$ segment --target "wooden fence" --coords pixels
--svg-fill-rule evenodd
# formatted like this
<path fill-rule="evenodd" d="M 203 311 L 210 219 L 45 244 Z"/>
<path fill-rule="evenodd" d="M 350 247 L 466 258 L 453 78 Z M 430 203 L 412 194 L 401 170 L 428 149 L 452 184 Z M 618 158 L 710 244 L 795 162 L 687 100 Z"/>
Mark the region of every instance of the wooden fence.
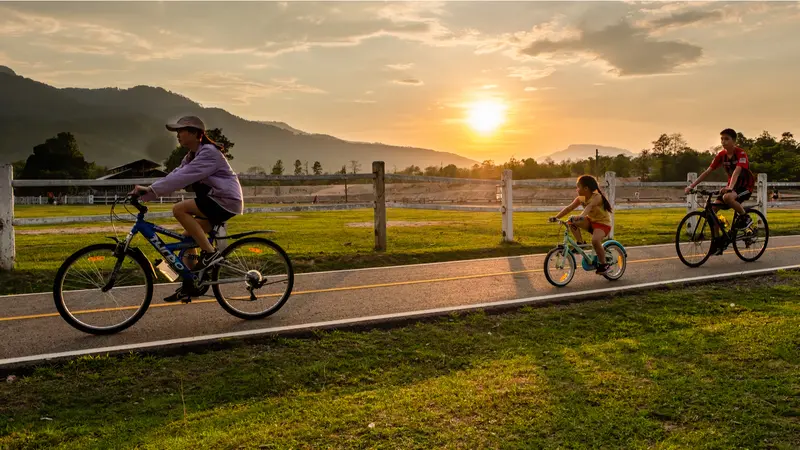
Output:
<path fill-rule="evenodd" d="M 368 203 L 324 204 L 245 208 L 245 214 L 275 212 L 330 211 L 372 208 L 374 212 L 374 250 L 378 252 L 387 250 L 386 215 L 387 208 L 456 211 L 499 212 L 502 218 L 500 231 L 503 241 L 514 241 L 513 214 L 527 212 L 559 212 L 564 206 L 513 206 L 513 186 L 560 188 L 574 188 L 574 181 L 548 180 L 512 180 L 512 170 L 503 170 L 500 180 L 399 175 L 385 173 L 385 162 L 377 161 L 372 163 L 372 173 L 319 175 L 240 175 L 240 180 L 251 180 L 281 182 L 326 181 L 371 181 L 373 188 L 373 201 Z M 14 180 L 12 165 L 0 165 L 0 270 L 13 270 L 15 263 L 15 241 L 14 226 L 100 222 L 110 220 L 108 215 L 37 218 L 14 218 L 14 208 L 15 200 L 13 191 L 15 187 L 95 186 L 146 185 L 153 183 L 157 178 L 114 180 Z M 386 181 L 407 182 L 428 182 L 458 184 L 489 184 L 497 186 L 500 203 L 492 206 L 443 204 L 417 204 L 386 201 Z M 686 202 L 676 203 L 643 204 L 633 203 L 616 205 L 616 188 L 620 186 L 635 187 L 684 187 L 696 180 L 697 173 L 688 173 L 686 182 L 618 182 L 614 172 L 606 172 L 601 182 L 606 197 L 616 210 L 666 208 L 686 208 L 687 212 L 699 209 L 695 195 L 686 195 Z M 798 201 L 784 202 L 768 202 L 768 187 L 796 187 L 800 183 L 786 182 L 767 183 L 767 174 L 758 174 L 756 193 L 756 206 L 766 216 L 768 207 L 795 205 L 800 205 Z M 172 217 L 172 212 L 154 212 L 148 214 L 148 218 Z M 700 186 L 717 187 L 725 186 L 725 182 L 704 182 Z M 177 196 L 166 198 L 169 202 L 176 201 Z M 614 235 L 613 218 L 610 238 Z"/>

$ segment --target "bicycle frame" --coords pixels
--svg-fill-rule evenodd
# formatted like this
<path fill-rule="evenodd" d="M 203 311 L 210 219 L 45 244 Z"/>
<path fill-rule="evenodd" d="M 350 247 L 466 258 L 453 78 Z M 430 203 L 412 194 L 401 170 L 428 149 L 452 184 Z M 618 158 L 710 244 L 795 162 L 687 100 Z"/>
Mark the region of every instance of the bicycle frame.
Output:
<path fill-rule="evenodd" d="M 586 253 L 574 239 L 571 235 L 571 231 L 568 223 L 563 221 L 557 221 L 562 225 L 564 225 L 564 242 L 558 246 L 565 248 L 564 249 L 568 254 L 573 247 L 582 257 L 586 259 L 591 260 L 590 256 Z"/>
<path fill-rule="evenodd" d="M 148 211 L 147 207 L 140 204 L 135 196 L 131 203 L 139 212 L 135 223 L 123 242 L 115 238 L 110 238 L 122 245 L 122 252 L 128 251 L 130 243 L 137 233 L 141 233 L 146 238 L 148 243 L 164 257 L 164 261 L 185 281 L 190 281 L 197 283 L 203 272 L 198 274 L 193 272 L 184 264 L 182 259 L 186 250 L 200 247 L 193 237 L 177 233 L 145 220 L 145 215 Z M 248 232 L 224 236 L 228 241 L 255 234 L 272 232 L 268 230 L 256 230 Z M 159 233 L 179 240 L 174 243 L 166 243 L 160 238 Z M 210 244 L 216 237 L 216 229 L 211 229 L 208 238 Z M 132 250 L 141 252 L 140 248 L 132 248 Z M 174 252 L 179 249 L 179 254 Z M 218 281 L 211 284 L 219 284 Z"/>
<path fill-rule="evenodd" d="M 570 225 L 566 222 L 561 220 L 557 220 L 558 223 L 564 226 L 564 239 L 563 243 L 557 246 L 565 249 L 565 253 L 570 253 L 572 247 L 582 256 L 583 260 L 588 262 L 591 261 L 588 265 L 589 269 L 584 266 L 585 271 L 595 268 L 597 261 L 597 256 L 593 250 L 592 244 L 584 244 L 588 247 L 592 248 L 591 255 L 585 252 L 577 242 L 573 238 L 571 235 Z M 608 239 L 600 245 L 604 245 L 610 243 L 617 243 L 627 257 L 627 253 L 624 246 L 614 239 Z"/>
<path fill-rule="evenodd" d="M 735 209 L 730 229 L 726 229 L 724 225 L 720 221 L 713 209 L 715 206 L 722 210 L 734 209 L 732 207 L 724 203 L 715 205 L 712 201 L 712 197 L 719 194 L 719 191 L 701 191 L 701 193 L 707 197 L 703 211 L 705 217 L 707 222 L 714 222 L 710 229 L 713 239 L 723 236 L 728 239 L 729 242 L 733 242 L 736 237 L 735 231 L 745 231 L 743 230 L 739 230 L 734 227 L 739 215 Z M 717 228 L 722 231 L 718 237 L 715 228 Z"/>

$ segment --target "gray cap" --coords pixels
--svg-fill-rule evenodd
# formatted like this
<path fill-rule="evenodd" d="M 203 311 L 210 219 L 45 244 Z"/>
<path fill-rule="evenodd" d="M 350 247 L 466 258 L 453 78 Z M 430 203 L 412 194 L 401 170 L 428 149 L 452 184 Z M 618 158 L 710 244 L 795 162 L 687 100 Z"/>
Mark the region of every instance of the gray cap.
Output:
<path fill-rule="evenodd" d="M 202 120 L 195 116 L 184 116 L 179 119 L 176 123 L 170 123 L 166 124 L 166 128 L 170 131 L 177 131 L 178 129 L 190 127 L 199 129 L 205 132 L 205 126 Z"/>

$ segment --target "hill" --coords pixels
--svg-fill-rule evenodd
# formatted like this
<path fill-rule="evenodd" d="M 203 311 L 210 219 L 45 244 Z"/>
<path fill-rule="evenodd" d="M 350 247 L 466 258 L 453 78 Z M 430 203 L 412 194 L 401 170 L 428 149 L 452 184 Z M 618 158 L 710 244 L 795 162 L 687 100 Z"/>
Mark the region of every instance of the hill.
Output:
<path fill-rule="evenodd" d="M 206 108 L 188 98 L 159 87 L 139 86 L 127 89 L 111 88 L 92 89 L 72 88 L 57 88 L 16 74 L 5 66 L 0 72 L 0 130 L 3 138 L 0 142 L 0 163 L 26 159 L 32 152 L 33 147 L 62 131 L 73 132 L 87 160 L 101 165 L 114 166 L 142 158 L 163 162 L 176 144 L 175 136 L 164 128 L 164 123 L 183 115 L 199 115 L 209 127 L 220 127 L 228 138 L 236 144 L 231 165 L 239 172 L 256 165 L 269 170 L 278 159 L 282 159 L 285 167 L 290 168 L 296 159 L 309 162 L 320 161 L 325 171 L 334 172 L 352 160 L 359 160 L 362 172 L 369 171 L 372 160 L 384 160 L 389 171 L 395 166 L 399 169 L 413 164 L 421 167 L 454 164 L 459 167 L 471 167 L 476 161 L 451 153 L 419 148 L 347 141 L 331 136 L 300 131 L 282 122 L 261 122 L 246 120 L 219 108 Z"/>
<path fill-rule="evenodd" d="M 631 157 L 638 156 L 629 150 L 613 147 L 590 144 L 572 144 L 565 149 L 543 157 L 536 158 L 537 162 L 543 162 L 549 157 L 556 163 L 572 159 L 573 161 L 595 157 L 595 149 L 599 150 L 600 156 L 609 156 L 613 157 L 622 154 Z"/>

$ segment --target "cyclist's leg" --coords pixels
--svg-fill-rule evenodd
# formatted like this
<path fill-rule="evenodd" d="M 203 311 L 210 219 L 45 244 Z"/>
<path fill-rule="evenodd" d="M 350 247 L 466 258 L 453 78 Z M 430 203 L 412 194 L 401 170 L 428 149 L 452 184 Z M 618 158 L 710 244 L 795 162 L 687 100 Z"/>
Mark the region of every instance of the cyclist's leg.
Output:
<path fill-rule="evenodd" d="M 586 230 L 591 233 L 590 229 L 590 225 L 589 221 L 584 218 L 576 216 L 575 221 L 571 223 L 570 228 L 577 243 L 582 245 L 585 243 L 582 238 L 581 230 Z"/>
<path fill-rule="evenodd" d="M 189 199 L 176 203 L 173 208 L 173 213 L 175 217 L 181 224 L 189 235 L 193 237 L 201 249 L 209 253 L 214 253 L 215 250 L 208 240 L 206 234 L 207 232 L 202 225 L 194 216 L 198 215 L 203 216 L 194 199 Z"/>
<path fill-rule="evenodd" d="M 735 209 L 739 216 L 739 218 L 734 225 L 738 228 L 748 228 L 752 223 L 752 219 L 746 213 L 741 203 L 749 199 L 752 194 L 748 189 L 736 188 L 734 192 L 727 193 L 725 196 L 726 203 Z"/>
<path fill-rule="evenodd" d="M 191 271 L 195 265 L 196 257 L 198 254 L 198 248 L 191 248 L 186 251 L 184 258 L 185 258 L 184 263 Z M 212 224 L 206 219 L 202 217 L 194 216 L 195 220 L 200 224 L 202 228 L 205 233 L 209 233 L 212 228 Z M 189 231 L 184 231 L 183 236 L 190 236 Z"/>
<path fill-rule="evenodd" d="M 609 267 L 606 261 L 606 257 L 605 250 L 602 245 L 603 240 L 610 232 L 610 227 L 603 224 L 596 223 L 591 225 L 593 229 L 592 238 L 592 244 L 598 259 L 598 263 L 596 273 L 601 274 L 607 271 Z"/>

